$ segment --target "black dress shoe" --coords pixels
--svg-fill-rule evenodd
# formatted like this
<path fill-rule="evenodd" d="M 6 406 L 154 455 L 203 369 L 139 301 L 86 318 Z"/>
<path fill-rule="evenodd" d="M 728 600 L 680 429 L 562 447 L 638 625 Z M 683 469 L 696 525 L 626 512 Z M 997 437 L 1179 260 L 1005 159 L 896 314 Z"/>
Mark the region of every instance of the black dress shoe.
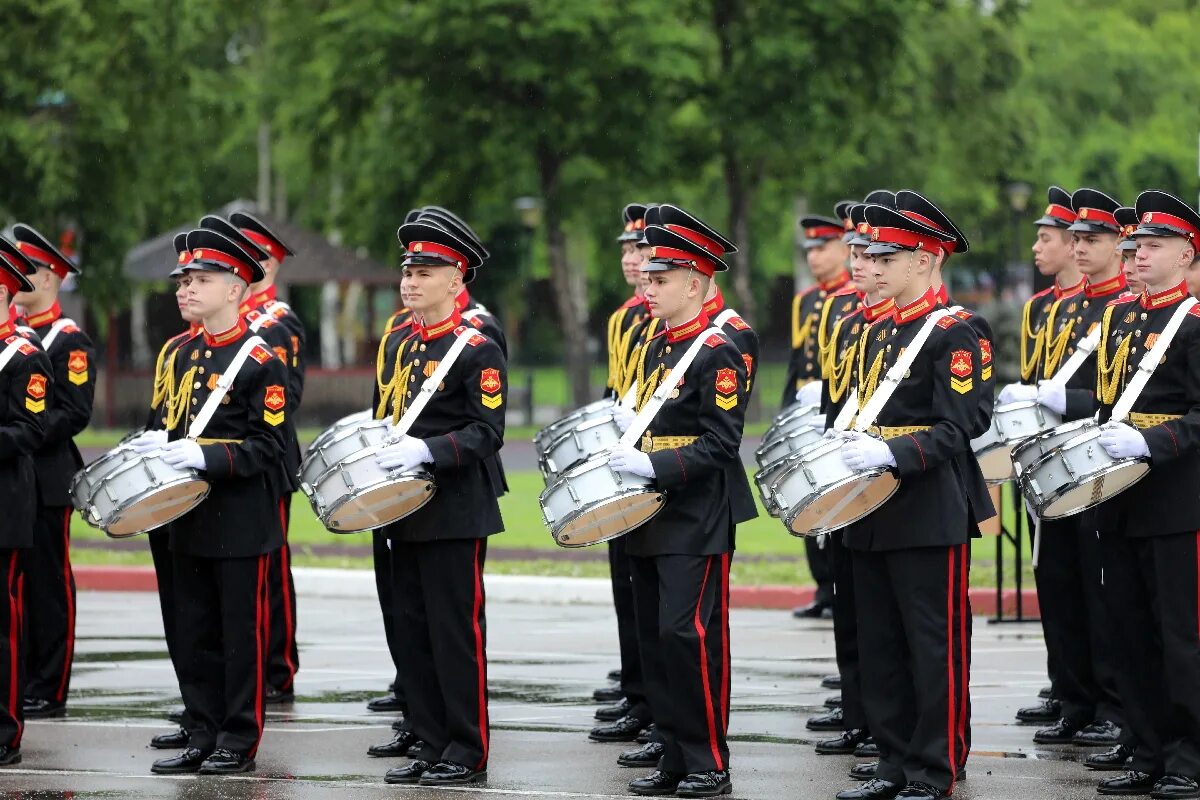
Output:
<path fill-rule="evenodd" d="M 838 792 L 836 796 L 837 800 L 889 800 L 897 795 L 903 787 L 895 783 L 878 778 L 872 778 L 860 786 Z"/>
<path fill-rule="evenodd" d="M 824 688 L 832 690 L 840 690 L 842 686 L 842 682 L 840 674 L 824 676 L 821 680 L 820 685 Z"/>
<path fill-rule="evenodd" d="M 397 732 L 389 742 L 370 746 L 367 752 L 370 757 L 404 757 L 418 741 L 417 735 L 410 731 Z"/>
<path fill-rule="evenodd" d="M 853 779 L 863 781 L 870 780 L 876 777 L 878 766 L 878 761 L 873 761 L 869 762 L 859 763 L 851 767 L 848 774 Z"/>
<path fill-rule="evenodd" d="M 1035 723 L 1054 722 L 1062 718 L 1062 704 L 1056 699 L 1046 699 L 1032 706 L 1019 709 L 1016 715 L 1017 721 L 1028 723 Z"/>
<path fill-rule="evenodd" d="M 181 724 L 186 709 L 180 708 L 176 708 L 168 712 L 166 716 L 168 721 L 177 724 Z"/>
<path fill-rule="evenodd" d="M 475 769 L 451 761 L 440 761 L 423 772 L 418 783 L 423 786 L 440 786 L 466 784 L 487 781 L 487 768 Z"/>
<path fill-rule="evenodd" d="M 367 710 L 373 712 L 384 712 L 388 713 L 407 712 L 406 704 L 394 695 L 385 696 L 373 699 L 367 703 Z"/>
<path fill-rule="evenodd" d="M 676 797 L 713 797 L 732 793 L 731 777 L 728 770 L 712 770 L 708 771 L 689 774 L 679 782 L 676 791 Z"/>
<path fill-rule="evenodd" d="M 1106 720 L 1100 720 L 1085 726 L 1077 732 L 1073 739 L 1073 743 L 1080 746 L 1110 747 L 1119 744 L 1120 728 L 1110 721 Z"/>
<path fill-rule="evenodd" d="M 417 784 L 424 773 L 432 767 L 432 763 L 419 759 L 415 759 L 408 764 L 388 770 L 384 779 L 387 784 Z"/>
<path fill-rule="evenodd" d="M 598 726 L 592 729 L 589 734 L 589 739 L 602 742 L 631 742 L 635 741 L 639 732 L 646 727 L 647 722 L 640 718 L 627 715 L 607 725 Z"/>
<path fill-rule="evenodd" d="M 853 752 L 854 756 L 860 758 L 869 758 L 878 759 L 880 755 L 879 747 L 873 738 L 869 737 L 858 745 Z"/>
<path fill-rule="evenodd" d="M 243 773 L 255 770 L 255 759 L 246 754 L 224 748 L 218 748 L 200 765 L 199 770 L 200 775 L 222 775 Z"/>
<path fill-rule="evenodd" d="M 828 713 L 812 717 L 807 720 L 806 726 L 809 730 L 818 731 L 839 731 L 845 729 L 842 710 L 840 709 L 834 709 Z"/>
<path fill-rule="evenodd" d="M 627 715 L 632 708 L 632 703 L 627 699 L 623 698 L 619 703 L 599 707 L 594 714 L 594 718 L 601 721 L 613 722 Z"/>
<path fill-rule="evenodd" d="M 401 716 L 401 717 L 391 723 L 391 730 L 398 732 L 411 729 L 405 716 Z"/>
<path fill-rule="evenodd" d="M 1193 798 L 1200 798 L 1200 786 L 1195 779 L 1180 775 L 1166 774 L 1156 782 L 1149 796 L 1158 800 L 1181 800 Z"/>
<path fill-rule="evenodd" d="M 627 786 L 633 793 L 644 796 L 657 796 L 674 794 L 679 784 L 686 775 L 678 773 L 672 773 L 656 770 L 648 776 L 631 781 Z"/>
<path fill-rule="evenodd" d="M 615 703 L 620 701 L 624 698 L 624 694 L 618 686 L 606 687 L 593 691 L 593 698 L 596 702 L 605 703 Z"/>
<path fill-rule="evenodd" d="M 1117 776 L 1100 782 L 1097 787 L 1097 793 L 1104 795 L 1145 795 L 1150 793 L 1155 785 L 1156 779 L 1148 773 L 1135 770 L 1127 770 Z"/>
<path fill-rule="evenodd" d="M 635 742 L 639 744 L 645 744 L 656 740 L 656 730 L 654 724 L 650 723 L 635 739 Z"/>
<path fill-rule="evenodd" d="M 826 698 L 824 701 L 824 705 L 828 708 L 838 708 L 842 707 L 842 698 L 838 695 L 834 695 Z"/>
<path fill-rule="evenodd" d="M 1050 727 L 1036 731 L 1033 737 L 1034 742 L 1040 744 L 1061 744 L 1072 743 L 1075 736 L 1083 726 L 1063 718 L 1057 721 Z"/>
<path fill-rule="evenodd" d="M 856 747 L 869 737 L 865 729 L 857 728 L 844 731 L 839 737 L 818 741 L 815 746 L 815 753 L 822 755 L 851 754 L 855 752 Z"/>
<path fill-rule="evenodd" d="M 24 718 L 46 718 L 64 716 L 66 711 L 66 703 L 43 698 L 25 697 L 23 705 Z"/>
<path fill-rule="evenodd" d="M 154 736 L 150 742 L 150 747 L 157 749 L 181 749 L 187 747 L 190 740 L 190 734 L 182 728 L 180 728 L 173 732 Z"/>
<path fill-rule="evenodd" d="M 188 747 L 179 754 L 170 758 L 155 761 L 150 770 L 156 774 L 184 774 L 198 772 L 202 763 L 208 758 L 209 754 L 197 748 Z"/>
<path fill-rule="evenodd" d="M 1133 749 L 1123 744 L 1119 744 L 1107 750 L 1097 753 L 1093 753 L 1085 757 L 1084 762 L 1085 766 L 1096 771 L 1109 771 L 1124 770 L 1126 764 L 1133 755 Z"/>
<path fill-rule="evenodd" d="M 608 680 L 615 682 L 620 682 L 622 677 L 622 673 L 621 669 L 615 669 L 609 671 L 606 676 Z"/>
<path fill-rule="evenodd" d="M 290 690 L 281 690 L 271 686 L 268 686 L 264 699 L 265 704 L 271 705 L 280 704 L 293 703 L 295 699 L 294 691 Z"/>
<path fill-rule="evenodd" d="M 638 749 L 621 753 L 617 760 L 618 765 L 626 767 L 655 767 L 665 751 L 665 745 L 657 742 L 648 742 Z"/>
<path fill-rule="evenodd" d="M 809 605 L 797 608 L 792 611 L 795 618 L 808 619 L 817 619 L 822 618 L 826 610 L 831 608 L 830 604 L 821 602 L 814 602 Z"/>
<path fill-rule="evenodd" d="M 895 796 L 898 798 L 905 798 L 909 800 L 943 800 L 949 796 L 945 791 L 924 782 L 911 782 Z"/>
<path fill-rule="evenodd" d="M 19 747 L 15 748 L 7 746 L 0 746 L 0 766 L 11 766 L 21 763 L 22 757 Z"/>
<path fill-rule="evenodd" d="M 1038 691 L 1037 696 L 1041 699 L 1051 699 L 1053 691 L 1053 687 L 1047 686 L 1042 688 Z"/>

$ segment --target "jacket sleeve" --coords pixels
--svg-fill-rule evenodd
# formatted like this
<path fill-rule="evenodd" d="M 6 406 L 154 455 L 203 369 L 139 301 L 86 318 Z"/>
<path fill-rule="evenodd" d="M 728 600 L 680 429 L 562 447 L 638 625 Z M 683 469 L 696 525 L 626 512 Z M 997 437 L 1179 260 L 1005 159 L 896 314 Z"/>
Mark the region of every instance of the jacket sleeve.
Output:
<path fill-rule="evenodd" d="M 86 428 L 90 421 L 92 412 L 96 377 L 94 349 L 90 340 L 82 331 L 75 329 L 68 332 L 64 330 L 54 343 L 53 352 L 48 354 L 54 381 L 54 401 L 47 404 L 44 442 L 47 446 L 69 440 Z"/>
<path fill-rule="evenodd" d="M 1143 431 L 1149 450 L 1152 464 L 1158 468 L 1183 455 L 1200 452 L 1200 320 L 1194 319 L 1186 320 L 1192 323 L 1182 350 L 1185 361 L 1185 397 L 1190 409 L 1177 420 L 1171 420 L 1148 428 Z M 1175 352 L 1176 344 L 1172 342 L 1171 353 Z"/>
<path fill-rule="evenodd" d="M 460 428 L 442 435 L 430 437 L 423 440 L 433 456 L 435 470 L 458 468 L 481 461 L 496 454 L 503 444 L 507 391 L 506 363 L 499 346 L 488 338 L 480 344 L 467 346 L 455 368 L 462 382 L 466 402 Z"/>
<path fill-rule="evenodd" d="M 261 364 L 248 358 L 229 392 L 248 395 L 242 427 L 247 432 L 240 442 L 225 442 L 201 445 L 208 478 L 213 479 L 225 479 L 250 477 L 278 468 L 284 457 L 286 446 L 283 423 L 287 410 L 288 402 L 286 396 L 280 398 L 287 384 L 287 367 L 279 359 L 271 358 Z"/>
<path fill-rule="evenodd" d="M 979 340 L 980 376 L 978 398 L 978 411 L 974 426 L 969 432 L 971 439 L 985 434 L 990 427 L 995 404 L 994 345 L 995 341 L 991 327 L 987 320 L 973 311 L 969 321 Z"/>
<path fill-rule="evenodd" d="M 287 346 L 290 353 L 289 368 L 289 385 L 292 395 L 289 399 L 289 406 L 293 409 L 298 409 L 301 403 L 305 384 L 306 368 L 304 349 L 306 338 L 306 332 L 303 323 L 295 312 L 290 309 L 280 320 L 289 337 L 289 341 Z"/>
<path fill-rule="evenodd" d="M 8 460 L 32 453 L 40 447 L 43 441 L 45 420 L 49 406 L 53 399 L 53 391 L 50 364 L 44 353 L 39 351 L 32 354 L 16 354 L 4 371 L 7 379 L 7 390 L 3 399 L 5 410 L 0 422 L 0 460 Z"/>

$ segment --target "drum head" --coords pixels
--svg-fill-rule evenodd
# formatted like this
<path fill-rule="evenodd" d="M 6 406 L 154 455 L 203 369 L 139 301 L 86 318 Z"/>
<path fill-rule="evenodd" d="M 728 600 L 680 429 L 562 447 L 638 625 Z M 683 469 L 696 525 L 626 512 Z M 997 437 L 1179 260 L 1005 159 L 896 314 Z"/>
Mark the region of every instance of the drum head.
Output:
<path fill-rule="evenodd" d="M 196 478 L 163 487 L 158 491 L 146 494 L 134 500 L 114 515 L 114 520 L 104 529 L 108 536 L 115 539 L 125 538 L 159 528 L 179 518 L 194 508 L 209 494 L 210 486 L 206 481 Z M 89 515 L 83 514 L 86 521 Z"/>
<path fill-rule="evenodd" d="M 321 522 L 333 533 L 354 533 L 380 527 L 397 521 L 415 512 L 431 500 L 436 490 L 436 483 L 426 478 L 413 478 L 382 484 L 357 494 L 346 497 L 339 503 L 331 507 Z"/>
<path fill-rule="evenodd" d="M 1016 476 L 1010 447 L 1006 445 L 994 445 L 976 453 L 979 464 L 984 478 L 990 484 L 1002 483 L 1011 480 Z"/>
<path fill-rule="evenodd" d="M 782 516 L 790 532 L 799 536 L 813 536 L 837 530 L 863 518 L 887 501 L 898 488 L 899 479 L 889 471 L 885 470 L 874 476 L 870 473 L 845 479 L 831 486 L 820 495 L 787 511 Z"/>
<path fill-rule="evenodd" d="M 663 507 L 664 494 L 654 491 L 639 491 L 607 500 L 578 511 L 553 531 L 556 543 L 565 548 L 581 547 L 604 542 L 629 532 L 653 518 Z"/>
<path fill-rule="evenodd" d="M 1064 489 L 1050 498 L 1040 516 L 1048 520 L 1057 519 L 1075 514 L 1099 504 L 1113 497 L 1136 483 L 1149 472 L 1149 466 L 1145 461 L 1131 460 L 1122 460 L 1109 465 L 1106 469 L 1082 482 L 1077 486 Z"/>

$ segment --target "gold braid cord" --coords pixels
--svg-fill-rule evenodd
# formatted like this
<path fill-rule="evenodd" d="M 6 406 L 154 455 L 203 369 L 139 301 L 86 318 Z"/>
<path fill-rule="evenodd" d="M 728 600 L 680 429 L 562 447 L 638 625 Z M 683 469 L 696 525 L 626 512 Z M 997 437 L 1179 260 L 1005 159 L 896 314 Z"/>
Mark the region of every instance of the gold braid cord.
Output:
<path fill-rule="evenodd" d="M 652 318 L 648 324 L 643 334 L 642 340 L 635 345 L 632 340 L 632 327 L 629 333 L 629 338 L 625 349 L 628 353 L 621 371 L 621 380 L 616 389 L 616 396 L 621 399 L 635 383 L 642 370 L 642 354 L 646 347 L 646 343 L 653 339 L 661 321 L 657 318 Z"/>
<path fill-rule="evenodd" d="M 384 372 L 386 365 L 386 345 L 389 337 L 385 336 L 380 343 L 377 353 L 376 375 L 380 398 L 379 403 L 374 413 L 374 419 L 383 419 L 390 415 L 394 424 L 402 415 L 406 401 L 404 385 L 408 382 L 412 364 L 400 368 L 408 341 L 403 341 L 398 349 L 393 365 L 391 377 L 385 381 Z"/>
<path fill-rule="evenodd" d="M 152 391 L 151 410 L 158 410 L 172 394 L 175 355 L 174 350 L 167 359 L 167 351 L 175 339 L 169 339 L 160 350 L 156 360 L 154 382 Z"/>
<path fill-rule="evenodd" d="M 1044 368 L 1043 373 L 1047 378 L 1052 377 L 1057 370 L 1070 340 L 1070 336 L 1075 324 L 1075 319 L 1068 319 L 1062 330 L 1055 335 L 1055 319 L 1063 299 L 1054 301 L 1050 309 L 1045 326 L 1042 330 L 1045 350 L 1043 364 Z"/>
<path fill-rule="evenodd" d="M 827 358 L 822 360 L 822 372 L 826 380 L 831 401 L 835 403 L 840 402 L 850 384 L 858 343 L 852 342 L 839 357 L 836 346 L 831 345 Z M 832 336 L 833 345 L 840 339 L 841 328 L 845 318 L 837 320 Z"/>
<path fill-rule="evenodd" d="M 792 312 L 792 350 L 800 349 L 809 338 L 815 314 L 811 313 L 807 314 L 802 325 L 800 319 L 801 303 L 804 295 L 798 293 L 794 298 Z"/>
<path fill-rule="evenodd" d="M 1035 333 L 1031 327 L 1031 321 L 1033 304 L 1032 299 L 1025 303 L 1022 316 L 1020 346 L 1020 373 L 1022 380 L 1028 382 L 1034 377 L 1041 355 L 1048 326 L 1039 327 Z"/>
<path fill-rule="evenodd" d="M 658 387 L 666 372 L 665 366 L 660 364 L 653 370 L 648 378 L 645 374 L 645 361 L 649 353 L 649 348 L 644 346 L 641 349 L 641 357 L 638 362 L 637 373 L 637 386 L 638 386 L 635 411 L 640 412 Z"/>
<path fill-rule="evenodd" d="M 622 364 L 620 347 L 622 338 L 621 323 L 624 317 L 625 310 L 623 307 L 612 313 L 608 319 L 606 337 L 608 357 L 608 374 L 606 386 L 611 389 L 619 385 Z"/>
<path fill-rule="evenodd" d="M 823 306 L 817 330 L 818 353 L 819 357 L 818 363 L 820 367 L 822 379 L 828 379 L 827 362 L 831 361 L 833 357 L 832 351 L 836 350 L 836 334 L 831 335 L 828 331 L 828 321 L 833 304 L 834 297 L 829 297 Z"/>
<path fill-rule="evenodd" d="M 167 431 L 174 431 L 180 424 L 187 412 L 193 391 L 193 383 L 198 370 L 194 365 L 184 372 L 177 385 L 177 389 L 169 394 L 166 403 L 164 415 L 164 426 Z M 172 377 L 174 370 L 173 366 L 175 353 L 172 353 L 170 366 Z"/>
<path fill-rule="evenodd" d="M 1132 334 L 1125 335 L 1110 359 L 1108 355 L 1108 340 L 1111 328 L 1111 319 L 1116 308 L 1111 306 L 1105 310 L 1103 319 L 1097 359 L 1097 394 L 1100 401 L 1110 406 L 1114 403 L 1123 380 L 1132 340 Z"/>

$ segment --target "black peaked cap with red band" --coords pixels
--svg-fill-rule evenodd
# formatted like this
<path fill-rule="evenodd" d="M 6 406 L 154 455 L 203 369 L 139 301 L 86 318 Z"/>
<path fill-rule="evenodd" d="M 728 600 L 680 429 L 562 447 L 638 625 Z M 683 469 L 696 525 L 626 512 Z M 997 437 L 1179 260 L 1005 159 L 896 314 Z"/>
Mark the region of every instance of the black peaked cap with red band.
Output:
<path fill-rule="evenodd" d="M 834 207 L 834 215 L 843 222 L 843 240 L 848 241 L 853 238 L 854 230 L 854 226 L 850 216 L 850 210 L 859 201 L 848 199 L 837 202 Z"/>
<path fill-rule="evenodd" d="M 257 283 L 265 277 L 264 269 L 257 260 L 231 239 L 218 232 L 207 229 L 198 229 L 188 232 L 186 239 L 186 245 L 192 259 L 182 267 L 184 272 L 197 271 L 216 271 L 234 274 L 249 284 Z"/>
<path fill-rule="evenodd" d="M 896 193 L 895 197 L 897 210 L 923 224 L 945 234 L 948 239 L 947 246 L 943 248 L 947 257 L 952 253 L 963 254 L 969 251 L 969 242 L 963 233 L 945 213 L 934 203 L 919 193 L 911 190 L 903 189 Z"/>
<path fill-rule="evenodd" d="M 1060 186 L 1053 185 L 1048 188 L 1047 199 L 1048 203 L 1041 217 L 1033 223 L 1038 226 L 1050 226 L 1065 229 L 1076 221 L 1076 214 L 1072 205 L 1072 195 Z"/>
<path fill-rule="evenodd" d="M 36 266 L 18 249 L 17 245 L 0 235 L 0 284 L 8 288 L 10 295 L 20 291 L 32 291 L 34 287 L 26 276 L 31 274 L 36 270 Z"/>
<path fill-rule="evenodd" d="M 241 229 L 243 233 L 273 257 L 282 262 L 286 256 L 294 256 L 295 252 L 262 222 L 250 214 L 243 212 L 234 212 L 229 219 L 231 223 Z"/>
<path fill-rule="evenodd" d="M 638 242 L 644 238 L 645 220 L 647 205 L 640 203 L 628 203 L 622 211 L 622 231 L 615 241 L 620 242 Z"/>
<path fill-rule="evenodd" d="M 863 202 L 854 204 L 850 210 L 850 217 L 853 228 L 846 241 L 849 245 L 860 246 L 867 246 L 871 244 L 870 235 L 870 226 L 866 219 L 866 209 L 871 204 Z"/>
<path fill-rule="evenodd" d="M 1113 212 L 1122 205 L 1118 201 L 1101 191 L 1089 188 L 1079 188 L 1071 196 L 1071 206 L 1077 217 L 1074 223 L 1069 226 L 1068 230 L 1084 233 L 1117 233 L 1121 230 Z"/>
<path fill-rule="evenodd" d="M 662 204 L 657 207 L 657 218 L 654 224 L 677 232 L 694 241 L 711 254 L 718 256 L 737 253 L 736 245 L 702 220 L 679 207 L 671 204 Z M 647 226 L 651 223 L 647 218 Z"/>
<path fill-rule="evenodd" d="M 176 263 L 169 275 L 170 278 L 179 278 L 184 274 L 186 265 L 191 261 L 191 254 L 187 247 L 187 233 L 180 233 L 175 235 L 173 245 L 177 255 Z"/>
<path fill-rule="evenodd" d="M 65 279 L 68 274 L 79 274 L 80 270 L 75 264 L 50 243 L 50 241 L 34 228 L 23 223 L 17 223 L 13 228 L 13 236 L 17 246 L 25 256 L 37 266 L 43 266 L 50 269 L 61 278 Z"/>
<path fill-rule="evenodd" d="M 863 203 L 869 205 L 880 205 L 889 208 L 896 208 L 896 193 L 890 190 L 882 189 L 878 189 L 871 192 L 863 198 Z"/>
<path fill-rule="evenodd" d="M 416 221 L 420 216 L 422 209 L 420 208 L 414 208 L 407 212 L 402 224 L 405 224 Z"/>
<path fill-rule="evenodd" d="M 269 252 L 250 238 L 238 227 L 229 221 L 215 215 L 207 215 L 200 220 L 200 228 L 216 231 L 222 234 L 236 243 L 247 253 L 257 260 L 262 261 L 272 256 Z"/>
<path fill-rule="evenodd" d="M 645 243 L 650 246 L 649 258 L 641 268 L 643 272 L 658 272 L 676 269 L 694 269 L 711 278 L 717 272 L 726 272 L 729 266 L 709 248 L 695 242 L 683 233 L 658 225 L 647 227 Z"/>
<path fill-rule="evenodd" d="M 1148 190 L 1141 193 L 1134 202 L 1138 225 L 1132 236 L 1151 236 L 1182 237 L 1200 248 L 1200 215 L 1192 206 L 1171 194 L 1158 190 Z"/>
<path fill-rule="evenodd" d="M 865 210 L 866 221 L 871 227 L 871 243 L 864 252 L 868 255 L 885 255 L 903 251 L 910 252 L 921 250 L 935 254 L 942 252 L 945 244 L 950 241 L 950 236 L 915 219 L 897 210 L 878 205 L 868 205 Z"/>
<path fill-rule="evenodd" d="M 844 223 L 839 219 L 823 216 L 806 216 L 799 219 L 799 224 L 804 234 L 803 248 L 808 249 L 816 247 L 833 240 L 840 240 L 845 232 Z"/>
<path fill-rule="evenodd" d="M 1133 232 L 1138 226 L 1138 217 L 1135 208 L 1122 206 L 1114 211 L 1114 215 L 1121 228 L 1120 234 L 1122 238 L 1118 242 L 1118 250 L 1136 250 L 1137 246 L 1136 241 L 1133 237 Z"/>
<path fill-rule="evenodd" d="M 418 266 L 441 266 L 454 267 L 463 273 L 465 283 L 473 282 L 477 269 L 483 264 L 483 256 L 467 241 L 436 222 L 422 218 L 414 222 L 404 224 L 397 230 L 397 237 L 405 252 L 401 267 Z"/>
<path fill-rule="evenodd" d="M 458 216 L 439 207 L 429 206 L 423 209 L 416 221 L 430 222 L 439 225 L 454 234 L 474 250 L 483 262 L 491 256 L 480 238 L 470 226 Z"/>

